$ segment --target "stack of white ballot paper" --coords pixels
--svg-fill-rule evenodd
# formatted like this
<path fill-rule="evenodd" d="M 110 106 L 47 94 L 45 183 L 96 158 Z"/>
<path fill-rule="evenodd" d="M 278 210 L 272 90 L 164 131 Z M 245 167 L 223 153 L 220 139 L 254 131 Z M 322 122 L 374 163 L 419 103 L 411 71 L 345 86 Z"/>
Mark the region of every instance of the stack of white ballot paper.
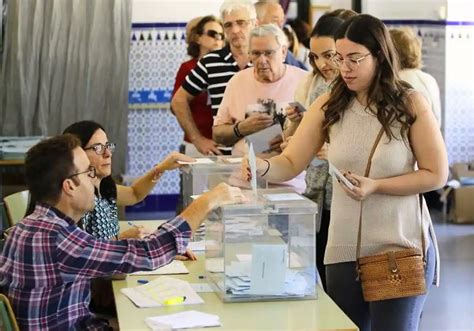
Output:
<path fill-rule="evenodd" d="M 219 316 L 200 312 L 192 310 L 173 314 L 151 317 L 145 319 L 145 323 L 154 331 L 164 331 L 180 329 L 192 328 L 215 327 L 221 326 Z"/>
<path fill-rule="evenodd" d="M 153 280 L 146 284 L 132 288 L 124 288 L 120 291 L 127 296 L 134 304 L 140 308 L 153 307 L 158 307 L 166 304 L 170 301 L 173 301 L 173 304 L 183 305 L 198 304 L 205 303 L 202 299 L 191 286 L 189 282 L 165 276 L 161 276 Z M 181 300 L 177 301 L 176 298 L 180 298 Z"/>

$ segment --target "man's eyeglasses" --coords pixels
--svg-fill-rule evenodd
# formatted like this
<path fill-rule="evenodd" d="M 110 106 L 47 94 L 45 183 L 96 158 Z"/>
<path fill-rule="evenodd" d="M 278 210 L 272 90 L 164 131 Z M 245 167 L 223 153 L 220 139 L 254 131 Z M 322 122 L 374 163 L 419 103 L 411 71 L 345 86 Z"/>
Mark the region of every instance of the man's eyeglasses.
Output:
<path fill-rule="evenodd" d="M 254 61 L 260 58 L 262 55 L 267 58 L 272 58 L 276 53 L 279 49 L 278 47 L 278 49 L 268 50 L 259 51 L 257 50 L 253 50 L 249 52 L 250 59 Z"/>
<path fill-rule="evenodd" d="M 82 174 L 86 174 L 91 178 L 96 178 L 96 171 L 95 167 L 91 166 L 89 166 L 88 170 L 81 172 L 75 173 L 71 175 L 70 175 L 66 178 L 71 178 L 75 176 L 81 175 Z"/>
<path fill-rule="evenodd" d="M 106 149 L 111 153 L 113 153 L 115 149 L 116 145 L 115 143 L 107 142 L 105 145 L 100 143 L 98 143 L 86 148 L 83 149 L 86 150 L 94 150 L 95 153 L 99 155 L 103 155 Z"/>
<path fill-rule="evenodd" d="M 224 40 L 224 34 L 220 32 L 218 32 L 214 30 L 209 30 L 206 32 L 204 32 L 204 35 L 206 35 L 217 40 Z"/>
<path fill-rule="evenodd" d="M 232 29 L 235 23 L 239 28 L 244 28 L 248 26 L 252 20 L 247 20 L 239 19 L 241 20 L 231 21 L 225 22 L 223 25 L 224 29 L 228 30 Z"/>
<path fill-rule="evenodd" d="M 354 70 L 358 69 L 359 66 L 361 61 L 367 58 L 372 53 L 368 52 L 370 53 L 363 55 L 359 57 L 349 57 L 348 59 L 344 59 L 341 55 L 337 55 L 333 56 L 331 60 L 334 66 L 340 70 L 341 70 L 342 67 L 344 62 L 349 70 Z"/>

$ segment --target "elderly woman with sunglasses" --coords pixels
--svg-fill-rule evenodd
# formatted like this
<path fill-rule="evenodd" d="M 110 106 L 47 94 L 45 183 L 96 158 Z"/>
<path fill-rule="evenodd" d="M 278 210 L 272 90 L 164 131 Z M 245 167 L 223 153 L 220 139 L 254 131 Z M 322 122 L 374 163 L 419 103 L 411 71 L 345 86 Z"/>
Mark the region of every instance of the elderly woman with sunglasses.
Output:
<path fill-rule="evenodd" d="M 189 157 L 175 152 L 171 153 L 168 157 L 135 181 L 129 186 L 117 185 L 111 177 L 112 156 L 116 144 L 109 142 L 104 128 L 98 123 L 91 121 L 79 121 L 66 128 L 63 132 L 76 135 L 80 140 L 83 148 L 96 172 L 97 179 L 96 186 L 96 201 L 95 208 L 91 211 L 86 213 L 81 220 L 84 230 L 96 237 L 104 239 L 142 238 L 148 234 L 142 227 L 133 227 L 119 234 L 118 211 L 117 205 L 122 206 L 133 205 L 143 200 L 151 191 L 160 177 L 165 171 L 174 169 L 179 167 L 178 160 L 185 161 L 193 161 Z"/>
<path fill-rule="evenodd" d="M 224 37 L 222 24 L 216 17 L 209 15 L 198 19 L 194 19 L 188 23 L 187 29 L 188 33 L 187 38 L 188 45 L 187 52 L 191 59 L 181 64 L 176 76 L 173 93 L 174 96 L 185 80 L 186 76 L 195 68 L 199 60 L 209 52 L 221 49 L 224 45 Z M 205 91 L 195 97 L 190 103 L 192 119 L 202 139 L 195 139 L 193 144 L 190 136 L 184 128 L 185 133 L 182 151 L 187 155 L 196 157 L 201 155 L 199 150 L 203 151 L 206 148 L 202 146 L 209 144 L 213 146 L 216 145 L 212 140 L 212 135 L 213 113 L 210 104 L 208 104 L 208 93 Z"/>

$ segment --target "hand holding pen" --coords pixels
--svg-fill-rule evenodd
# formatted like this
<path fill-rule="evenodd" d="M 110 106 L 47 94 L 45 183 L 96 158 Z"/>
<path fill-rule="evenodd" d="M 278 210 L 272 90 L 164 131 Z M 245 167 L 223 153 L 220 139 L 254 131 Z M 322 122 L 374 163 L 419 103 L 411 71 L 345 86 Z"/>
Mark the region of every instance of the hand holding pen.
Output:
<path fill-rule="evenodd" d="M 130 228 L 124 231 L 119 234 L 119 239 L 142 239 L 146 237 L 152 233 L 144 227 L 142 226 L 137 225 L 129 221 L 126 223 L 131 226 L 130 227 Z"/>

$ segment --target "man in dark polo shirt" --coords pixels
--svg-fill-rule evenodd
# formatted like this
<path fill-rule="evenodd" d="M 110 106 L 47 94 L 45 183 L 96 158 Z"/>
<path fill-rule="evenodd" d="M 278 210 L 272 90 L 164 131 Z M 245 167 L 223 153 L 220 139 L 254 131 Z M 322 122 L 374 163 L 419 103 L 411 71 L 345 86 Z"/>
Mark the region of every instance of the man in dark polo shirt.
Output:
<path fill-rule="evenodd" d="M 221 154 L 216 142 L 201 135 L 193 119 L 189 104 L 192 99 L 204 90 L 208 90 L 212 111 L 216 114 L 222 99 L 227 83 L 235 73 L 245 68 L 249 65 L 248 51 L 250 30 L 256 25 L 256 13 L 252 2 L 248 0 L 225 0 L 220 9 L 221 16 L 228 45 L 220 50 L 209 53 L 200 60 L 194 70 L 189 73 L 184 82 L 172 99 L 171 107 L 181 127 L 199 152 L 206 155 L 213 154 Z"/>

